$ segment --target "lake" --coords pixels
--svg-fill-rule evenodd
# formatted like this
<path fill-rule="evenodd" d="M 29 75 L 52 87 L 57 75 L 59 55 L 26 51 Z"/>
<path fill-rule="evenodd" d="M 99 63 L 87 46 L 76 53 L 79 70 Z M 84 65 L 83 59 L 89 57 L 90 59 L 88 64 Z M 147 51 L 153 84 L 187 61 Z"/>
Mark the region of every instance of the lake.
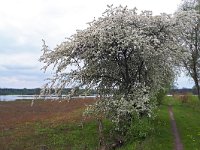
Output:
<path fill-rule="evenodd" d="M 13 101 L 23 99 L 31 100 L 29 99 L 35 99 L 35 96 L 33 95 L 0 95 L 0 101 Z"/>
<path fill-rule="evenodd" d="M 0 101 L 8 101 L 23 100 L 21 99 L 25 100 L 40 99 L 45 99 L 43 98 L 50 99 L 57 99 L 60 97 L 54 96 L 49 97 L 51 96 L 44 96 L 46 97 L 42 96 L 40 97 L 33 95 L 0 95 Z M 96 95 L 94 96 L 80 96 L 72 97 L 72 99 L 75 98 L 83 98 L 87 97 L 90 98 L 95 98 L 96 96 Z M 62 96 L 65 97 L 65 96 L 66 95 Z"/>

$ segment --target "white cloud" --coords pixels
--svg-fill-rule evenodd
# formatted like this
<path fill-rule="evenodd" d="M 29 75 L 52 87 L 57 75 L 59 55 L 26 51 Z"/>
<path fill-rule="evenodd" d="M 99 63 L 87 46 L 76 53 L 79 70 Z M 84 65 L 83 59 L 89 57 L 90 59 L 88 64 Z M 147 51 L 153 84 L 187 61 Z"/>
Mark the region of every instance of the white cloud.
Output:
<path fill-rule="evenodd" d="M 82 29 L 86 27 L 86 23 L 93 20 L 94 17 L 99 17 L 106 8 L 106 4 L 113 4 L 117 6 L 121 4 L 123 5 L 127 5 L 131 8 L 136 6 L 141 10 L 147 9 L 152 10 L 157 14 L 162 12 L 173 13 L 177 6 L 180 0 L 170 0 L 166 1 L 156 0 L 103 0 L 99 1 L 91 0 L 83 0 L 85 1 L 77 0 L 72 1 L 68 0 L 17 0 L 19 1 L 12 0 L 7 0 L 0 3 L 0 20 L 1 18 L 0 26 L 0 30 L 3 30 L 5 34 L 15 37 L 17 43 L 22 44 L 29 43 L 33 43 L 39 45 L 41 44 L 41 39 L 44 38 L 51 42 L 53 46 L 59 41 L 65 37 L 70 35 L 75 32 L 76 29 Z"/>
<path fill-rule="evenodd" d="M 50 48 L 54 47 L 72 34 L 76 32 L 76 29 L 83 29 L 87 27 L 86 23 L 92 21 L 94 17 L 98 18 L 105 10 L 107 4 L 114 4 L 114 6 L 122 5 L 126 5 L 130 8 L 136 7 L 140 10 L 152 10 L 156 14 L 164 12 L 169 13 L 173 13 L 176 9 L 181 0 L 168 0 L 166 1 L 160 0 L 93 0 L 56 0 L 0 0 L 0 40 L 4 42 L 0 46 L 0 85 L 4 85 L 10 87 L 22 86 L 27 87 L 35 84 L 25 77 L 29 72 L 35 79 L 31 81 L 37 82 L 38 74 L 40 74 L 40 69 L 42 65 L 38 60 L 41 54 L 40 50 L 42 45 L 41 39 L 45 39 Z M 15 75 L 11 75 L 15 72 Z"/>
<path fill-rule="evenodd" d="M 8 87 L 15 88 L 36 88 L 41 87 L 44 83 L 44 78 L 40 78 L 24 77 L 26 76 L 22 77 L 17 76 L 1 77 L 0 75 L 0 82 L 1 80 L 0 88 L 4 88 Z"/>
<path fill-rule="evenodd" d="M 176 83 L 177 83 L 177 87 L 181 89 L 182 88 L 191 88 L 195 85 L 193 80 L 187 76 L 186 76 L 184 72 L 181 72 L 180 76 L 178 77 Z"/>
<path fill-rule="evenodd" d="M 12 52 L 14 53 L 0 53 L 0 66 L 25 66 L 33 68 L 34 67 L 39 67 L 39 63 L 40 64 L 38 61 L 39 57 L 39 53 L 33 53 L 35 52 L 29 53 L 31 52 L 23 53 L 16 53 Z"/>

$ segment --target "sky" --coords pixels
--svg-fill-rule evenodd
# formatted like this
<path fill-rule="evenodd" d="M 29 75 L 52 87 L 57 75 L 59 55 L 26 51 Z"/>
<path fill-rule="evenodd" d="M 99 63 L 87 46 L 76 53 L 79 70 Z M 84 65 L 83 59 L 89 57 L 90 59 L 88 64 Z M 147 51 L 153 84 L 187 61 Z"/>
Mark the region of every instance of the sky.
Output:
<path fill-rule="evenodd" d="M 87 23 L 96 18 L 100 17 L 107 7 L 109 5 L 119 6 L 120 4 L 129 8 L 137 7 L 138 10 L 149 10 L 153 11 L 153 14 L 157 15 L 164 12 L 170 14 L 172 14 L 177 8 L 181 1 L 182 0 L 97 0 L 26 0 L 0 0 L 0 88 L 34 88 L 41 87 L 45 83 L 44 79 L 51 76 L 51 72 L 50 70 L 45 74 L 41 69 L 44 64 L 38 61 L 42 53 L 42 39 L 45 39 L 48 46 L 52 49 L 58 44 L 65 40 L 65 38 L 75 33 L 77 29 L 84 29 L 87 27 Z M 179 88 L 186 87 L 192 87 L 193 83 L 191 79 L 187 78 L 182 74 L 181 74 L 177 81 Z"/>

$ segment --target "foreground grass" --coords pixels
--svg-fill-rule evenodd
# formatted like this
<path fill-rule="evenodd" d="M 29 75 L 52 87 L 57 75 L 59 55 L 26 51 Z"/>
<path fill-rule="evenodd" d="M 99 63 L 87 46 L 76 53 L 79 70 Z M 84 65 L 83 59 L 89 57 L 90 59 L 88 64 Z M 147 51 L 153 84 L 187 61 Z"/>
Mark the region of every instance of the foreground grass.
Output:
<path fill-rule="evenodd" d="M 190 150 L 200 150 L 200 112 L 195 111 L 191 108 L 186 106 L 176 106 L 175 108 L 174 106 L 174 111 L 175 117 L 182 141 L 184 148 Z"/>
<path fill-rule="evenodd" d="M 169 97 L 165 99 L 165 104 L 168 104 L 173 106 L 173 109 L 174 115 L 179 133 L 180 134 L 184 149 L 189 150 L 200 150 L 200 102 L 196 96 L 188 95 L 186 101 L 183 102 L 181 98 L 177 98 Z"/>
<path fill-rule="evenodd" d="M 48 120 L 44 121 L 29 122 L 23 125 L 19 125 L 13 129 L 5 131 L 0 137 L 0 145 L 5 150 L 9 149 L 22 150 L 20 149 L 32 150 L 39 149 L 43 147 L 47 148 L 49 150 L 81 150 L 85 149 L 90 150 L 94 150 L 98 148 L 98 130 L 97 121 L 91 120 L 82 123 L 80 122 L 72 122 L 74 121 L 67 122 L 62 122 L 54 124 Z M 152 122 L 147 124 L 152 126 L 149 127 L 153 129 L 151 133 L 146 139 L 134 137 L 127 142 L 121 149 L 122 150 L 147 149 L 158 150 L 163 149 L 165 150 L 172 149 L 173 143 L 171 132 L 169 132 L 170 129 L 168 113 L 167 110 L 167 106 L 162 106 L 158 112 L 158 117 Z M 104 130 L 106 141 L 112 141 L 110 138 L 110 132 L 112 127 L 110 121 L 104 121 Z M 144 125 L 140 127 L 141 129 L 147 127 Z M 143 120 L 143 123 L 147 123 L 147 120 Z"/>
<path fill-rule="evenodd" d="M 81 107 L 77 107 L 83 103 L 84 105 L 84 101 L 80 102 L 78 101 L 64 107 L 63 104 L 58 104 L 54 103 L 51 110 L 56 107 L 54 111 L 47 111 L 46 105 L 50 108 L 50 104 L 40 104 L 35 110 L 34 114 L 38 114 L 40 117 L 28 120 L 28 116 L 25 120 L 23 119 L 15 124 L 11 124 L 16 120 L 11 119 L 14 117 L 11 113 L 15 113 L 15 111 L 5 112 L 1 108 L 0 114 L 10 115 L 11 121 L 7 120 L 7 124 L 8 128 L 1 128 L 2 131 L 0 135 L 0 148 L 6 150 L 35 150 L 39 149 L 58 150 L 94 150 L 98 148 L 98 127 L 97 122 L 93 119 L 82 121 L 81 116 L 84 109 Z M 168 109 L 168 105 L 173 105 L 174 114 L 182 140 L 185 149 L 190 150 L 200 150 L 200 121 L 199 117 L 200 113 L 199 108 L 199 102 L 193 97 L 185 103 L 181 103 L 180 100 L 177 100 L 172 97 L 166 97 L 163 103 L 156 112 L 157 116 L 153 121 L 144 118 L 139 124 L 135 124 L 133 131 L 141 136 L 131 136 L 130 139 L 118 150 L 172 150 L 174 147 L 173 137 L 169 119 Z M 104 121 L 104 133 L 107 143 L 112 143 L 113 141 L 111 134 L 112 124 L 108 121 Z M 66 107 L 72 108 L 73 105 L 74 109 L 70 110 Z M 15 107 L 21 102 L 16 102 Z M 20 105 L 20 109 L 25 108 Z M 58 109 L 62 108 L 61 113 Z M 49 117 L 50 112 L 53 114 Z M 146 130 L 150 130 L 150 132 L 146 132 Z M 142 136 L 147 133 L 148 135 Z M 2 107 L 4 105 L 0 103 Z M 30 114 L 30 111 L 26 112 Z"/>
<path fill-rule="evenodd" d="M 184 149 L 189 150 L 200 150 L 200 103 L 196 96 L 189 95 L 187 100 L 183 102 L 179 99 L 172 97 L 165 97 L 165 98 L 157 113 L 157 117 L 153 122 L 152 127 L 154 127 L 154 132 L 144 140 L 136 141 L 126 145 L 120 150 L 130 150 L 134 149 L 149 150 L 171 150 L 174 148 L 174 144 L 171 127 L 170 124 L 168 110 L 168 106 L 171 105 L 173 106 L 174 115 L 184 148 Z"/>
<path fill-rule="evenodd" d="M 89 121 L 84 123 L 72 122 L 68 123 L 64 122 L 54 125 L 49 123 L 50 122 L 38 122 L 30 123 L 27 125 L 22 126 L 24 125 L 19 126 L 13 130 L 4 132 L 0 137 L 1 142 L 0 146 L 5 150 L 11 149 L 16 150 L 31 150 L 42 149 L 42 148 L 50 150 L 81 150 L 85 149 L 90 150 L 94 150 L 98 148 L 98 139 L 97 126 L 97 122 L 93 121 Z M 105 129 L 105 133 L 108 133 L 110 129 L 111 125 L 108 121 L 104 121 Z M 10 142 L 8 142 L 8 139 L 13 139 L 11 138 L 16 138 Z M 3 141 L 5 145 L 1 145 Z M 7 140 L 7 145 L 6 143 Z"/>
<path fill-rule="evenodd" d="M 81 149 L 84 147 L 91 147 L 87 149 L 94 149 L 97 144 L 96 122 L 85 121 L 82 126 L 82 113 L 85 107 L 85 104 L 90 104 L 95 101 L 91 99 L 82 99 L 80 100 L 74 100 L 70 102 L 66 102 L 58 103 L 60 102 L 40 101 L 36 102 L 33 107 L 30 107 L 31 102 L 29 101 L 2 102 L 0 102 L 1 109 L 0 110 L 0 127 L 1 131 L 0 136 L 0 149 L 7 150 L 29 150 L 46 149 L 50 150 L 75 149 Z"/>
<path fill-rule="evenodd" d="M 171 133 L 171 129 L 169 121 L 169 117 L 167 109 L 167 106 L 164 106 L 164 105 L 160 107 L 157 113 L 158 116 L 155 119 L 150 126 L 154 129 L 151 135 L 150 134 L 147 138 L 134 141 L 134 139 L 132 139 L 132 142 L 131 142 L 119 149 L 122 150 L 161 150 L 172 150 L 173 148 L 173 137 Z"/>
<path fill-rule="evenodd" d="M 40 122 L 33 125 L 32 129 L 34 129 L 34 132 L 33 132 L 28 135 L 26 135 L 12 143 L 9 147 L 11 149 L 28 149 L 32 150 L 39 149 L 43 147 L 49 150 L 78 150 L 87 149 L 92 150 L 96 149 L 97 143 L 97 138 L 96 125 L 94 122 L 85 124 L 83 129 L 80 125 L 74 123 L 68 124 L 60 124 L 56 126 L 52 127 L 47 123 L 47 124 Z"/>
<path fill-rule="evenodd" d="M 2 128 L 2 132 L 0 136 L 0 147 L 5 150 L 11 150 L 9 149 L 18 150 L 34 150 L 38 149 L 45 148 L 49 150 L 81 150 L 85 149 L 89 150 L 93 150 L 97 149 L 98 145 L 98 126 L 96 121 L 91 119 L 83 121 L 81 118 L 81 115 L 84 109 L 78 106 L 80 105 L 80 102 L 76 103 L 74 102 L 70 104 L 66 103 L 61 104 L 56 102 L 50 103 L 39 102 L 39 104 L 35 104 L 34 111 L 28 109 L 34 109 L 30 107 L 30 102 L 20 101 L 22 102 L 16 102 L 1 104 L 3 106 L 0 112 L 0 115 L 4 115 L 7 116 L 7 121 L 5 116 L 1 123 Z M 134 131 L 141 135 L 140 137 L 134 136 L 129 139 L 124 145 L 121 149 L 127 150 L 142 149 L 159 149 L 172 149 L 172 137 L 170 127 L 168 114 L 167 110 L 167 106 L 161 106 L 157 112 L 158 116 L 156 117 L 154 121 L 148 120 L 144 118 L 140 124 L 135 124 Z M 104 133 L 107 143 L 113 143 L 112 135 L 109 133 L 112 129 L 112 124 L 108 121 L 104 121 Z M 148 133 L 147 138 L 143 138 L 143 134 L 145 134 Z M 151 130 L 151 132 L 146 132 L 146 130 Z M 73 105 L 74 109 L 71 109 Z M 24 116 L 22 118 L 18 116 Z M 17 120 L 13 119 L 17 117 Z M 16 112 L 18 112 L 16 117 Z M 84 104 L 84 101 L 81 102 Z M 12 109 L 12 111 L 8 110 Z"/>
<path fill-rule="evenodd" d="M 184 148 L 188 150 L 200 150 L 200 106 L 199 108 L 197 103 L 197 105 L 195 108 L 194 105 L 189 105 L 186 103 L 187 104 L 178 105 L 174 106 L 174 110 L 175 118 L 177 122 L 177 125 L 179 129 L 180 134 Z M 198 107 L 199 109 L 197 109 Z"/>

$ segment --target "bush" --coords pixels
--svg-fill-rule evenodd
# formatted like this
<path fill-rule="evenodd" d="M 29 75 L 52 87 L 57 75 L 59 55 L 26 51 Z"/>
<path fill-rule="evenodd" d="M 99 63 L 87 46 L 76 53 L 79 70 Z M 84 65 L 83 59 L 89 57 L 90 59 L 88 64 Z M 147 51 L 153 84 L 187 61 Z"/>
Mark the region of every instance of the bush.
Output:
<path fill-rule="evenodd" d="M 191 93 L 183 93 L 182 95 L 178 94 L 173 95 L 174 99 L 180 101 L 182 103 L 187 103 L 188 104 L 193 102 L 194 100 L 195 102 L 195 96 Z"/>
<path fill-rule="evenodd" d="M 181 94 L 183 95 L 178 94 L 174 94 L 173 97 L 174 99 L 181 102 L 182 103 L 187 103 L 189 98 L 188 94 Z"/>
<path fill-rule="evenodd" d="M 158 90 L 160 91 L 156 94 L 157 104 L 160 105 L 161 105 L 163 100 L 164 100 L 164 98 L 166 95 L 168 90 L 166 89 L 168 88 L 164 89 Z"/>
<path fill-rule="evenodd" d="M 125 139 L 126 137 L 126 141 L 135 140 L 140 140 L 145 138 L 152 133 L 153 129 L 152 118 L 149 118 L 145 117 L 143 118 L 136 118 L 133 120 L 131 125 L 127 133 Z"/>

